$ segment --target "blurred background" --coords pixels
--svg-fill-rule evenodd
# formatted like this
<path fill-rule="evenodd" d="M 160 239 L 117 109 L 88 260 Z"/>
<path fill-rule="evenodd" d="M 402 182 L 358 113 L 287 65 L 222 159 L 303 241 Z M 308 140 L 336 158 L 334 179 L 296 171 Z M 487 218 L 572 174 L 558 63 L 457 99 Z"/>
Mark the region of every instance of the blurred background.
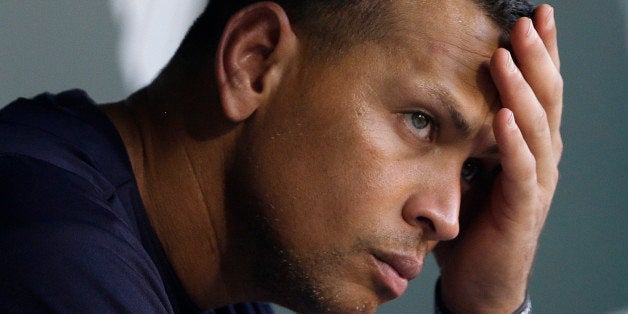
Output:
<path fill-rule="evenodd" d="M 548 0 L 556 9 L 565 86 L 565 107 L 562 127 L 565 147 L 561 168 L 561 179 L 542 239 L 532 277 L 530 291 L 536 313 L 628 313 L 628 252 L 627 248 L 628 170 L 628 117 L 627 26 L 628 0 Z M 149 81 L 172 54 L 188 26 L 206 3 L 202 0 L 91 0 L 0 0 L 0 108 L 20 96 L 31 97 L 43 91 L 57 92 L 76 87 L 84 89 L 98 102 L 117 101 Z M 383 306 L 378 313 L 433 313 L 433 287 L 438 274 L 434 259 L 429 257 L 423 274 L 413 282 L 404 296 Z M 291 312 L 277 307 L 280 314 Z"/>

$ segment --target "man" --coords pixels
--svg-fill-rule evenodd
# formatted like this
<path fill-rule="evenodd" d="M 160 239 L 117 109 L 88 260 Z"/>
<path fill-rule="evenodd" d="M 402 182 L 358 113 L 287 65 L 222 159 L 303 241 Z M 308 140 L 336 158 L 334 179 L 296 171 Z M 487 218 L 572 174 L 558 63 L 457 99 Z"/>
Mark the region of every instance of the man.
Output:
<path fill-rule="evenodd" d="M 362 1 L 255 2 L 212 1 L 185 39 L 175 56 L 153 83 L 122 102 L 101 107 L 107 118 L 77 91 L 17 101 L 2 112 L 0 183 L 2 215 L 2 310 L 187 312 L 252 301 L 275 302 L 300 312 L 373 312 L 382 303 L 402 295 L 409 281 L 419 275 L 424 257 L 433 250 L 442 272 L 436 291 L 439 312 L 528 312 L 527 283 L 538 239 L 555 189 L 562 146 L 559 131 L 562 102 L 562 84 L 552 8 L 544 4 L 535 10 L 524 1 Z M 244 303 L 227 310 L 267 311 L 265 304 Z"/>

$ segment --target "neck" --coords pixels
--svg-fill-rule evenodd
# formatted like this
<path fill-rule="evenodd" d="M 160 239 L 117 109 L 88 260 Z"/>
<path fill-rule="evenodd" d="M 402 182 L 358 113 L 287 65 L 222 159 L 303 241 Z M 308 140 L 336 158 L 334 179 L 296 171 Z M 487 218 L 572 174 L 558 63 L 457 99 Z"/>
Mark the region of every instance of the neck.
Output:
<path fill-rule="evenodd" d="M 224 283 L 228 281 L 221 269 L 221 258 L 225 251 L 226 233 L 224 199 L 225 164 L 230 157 L 235 130 L 226 122 L 208 126 L 206 121 L 225 121 L 217 118 L 220 108 L 210 95 L 192 96 L 186 93 L 162 92 L 167 89 L 150 86 L 133 95 L 124 102 L 104 106 L 105 111 L 118 130 L 127 149 L 149 220 L 178 276 L 191 299 L 201 308 L 212 308 L 234 302 L 237 292 Z"/>

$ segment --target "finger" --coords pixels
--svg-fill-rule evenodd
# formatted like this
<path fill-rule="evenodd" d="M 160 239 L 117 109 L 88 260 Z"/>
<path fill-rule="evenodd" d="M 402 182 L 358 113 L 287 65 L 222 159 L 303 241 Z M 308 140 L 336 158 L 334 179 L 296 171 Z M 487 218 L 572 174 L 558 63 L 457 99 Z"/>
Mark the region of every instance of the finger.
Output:
<path fill-rule="evenodd" d="M 538 189 L 536 160 L 529 148 L 515 120 L 515 116 L 512 111 L 506 108 L 502 108 L 496 115 L 493 126 L 496 141 L 499 147 L 499 151 L 502 170 L 502 179 L 504 199 L 510 208 L 522 206 L 526 208 L 525 200 L 531 200 L 535 199 L 534 193 Z"/>
<path fill-rule="evenodd" d="M 513 52 L 517 59 L 518 65 L 526 80 L 532 88 L 539 101 L 544 107 L 547 114 L 551 132 L 555 133 L 559 131 L 562 112 L 563 80 L 552 59 L 543 41 L 535 29 L 531 20 L 527 18 L 521 18 L 516 23 L 511 33 L 511 41 L 513 48 Z"/>
<path fill-rule="evenodd" d="M 554 179 L 552 175 L 556 167 L 556 162 L 546 112 L 539 102 L 534 92 L 514 63 L 510 54 L 506 49 L 500 48 L 495 53 L 490 63 L 492 77 L 498 90 L 503 107 L 510 109 L 517 118 L 517 124 L 520 129 L 525 140 L 524 145 L 528 147 L 536 159 L 537 169 L 541 181 L 548 184 L 553 183 Z"/>
<path fill-rule="evenodd" d="M 534 25 L 539 35 L 543 41 L 553 62 L 557 69 L 560 69 L 560 60 L 557 39 L 557 30 L 555 21 L 554 10 L 549 4 L 543 4 L 536 9 L 534 15 Z"/>
<path fill-rule="evenodd" d="M 555 19 L 554 10 L 549 4 L 544 4 L 535 9 L 534 20 L 534 25 L 539 35 L 543 41 L 554 64 L 559 71 L 560 69 L 560 59 L 557 38 L 557 31 Z M 555 117 L 559 117 L 557 121 L 551 122 L 550 126 L 552 129 L 552 140 L 554 148 L 554 154 L 557 162 L 560 160 L 563 149 L 563 142 L 559 132 L 562 113 L 562 100 L 561 105 L 554 108 L 555 111 L 548 115 Z"/>

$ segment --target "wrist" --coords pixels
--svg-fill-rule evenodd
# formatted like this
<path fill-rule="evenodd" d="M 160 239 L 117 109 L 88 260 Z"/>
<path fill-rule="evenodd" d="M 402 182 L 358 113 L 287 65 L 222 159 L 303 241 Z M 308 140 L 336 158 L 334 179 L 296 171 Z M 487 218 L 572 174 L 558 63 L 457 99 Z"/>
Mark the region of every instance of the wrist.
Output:
<path fill-rule="evenodd" d="M 439 277 L 436 284 L 435 291 L 435 314 L 442 314 L 465 313 L 502 313 L 525 314 L 531 313 L 532 306 L 531 304 L 531 300 L 527 291 L 524 294 L 523 298 L 514 303 L 509 300 L 493 300 L 490 302 L 452 302 L 452 300 L 446 298 L 443 294 L 441 277 Z"/>

